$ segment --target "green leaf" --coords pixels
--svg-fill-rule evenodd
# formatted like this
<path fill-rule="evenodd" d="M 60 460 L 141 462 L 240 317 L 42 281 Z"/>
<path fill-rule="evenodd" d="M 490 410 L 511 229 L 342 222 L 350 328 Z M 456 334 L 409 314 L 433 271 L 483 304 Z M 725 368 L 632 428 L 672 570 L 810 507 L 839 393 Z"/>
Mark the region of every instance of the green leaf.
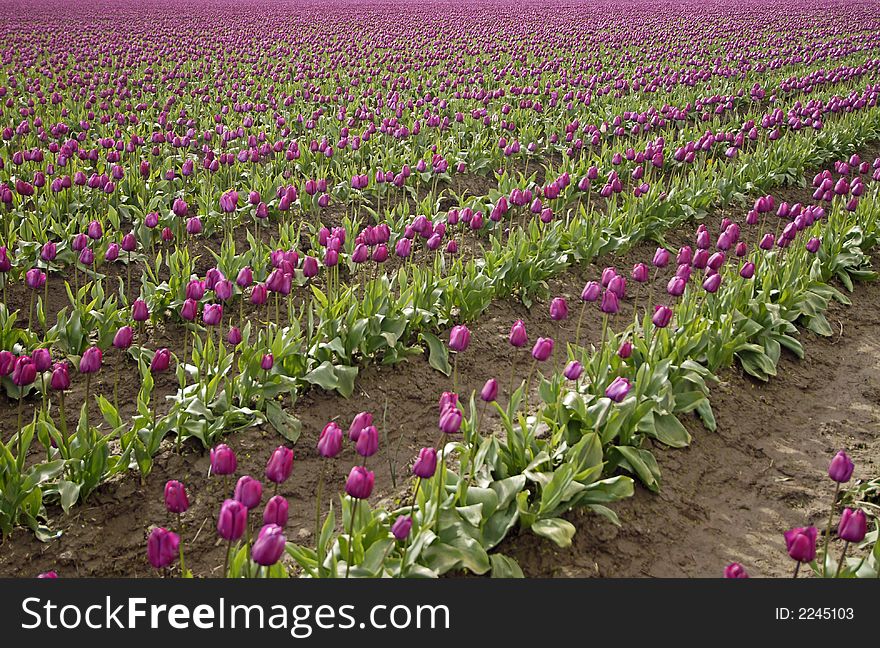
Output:
<path fill-rule="evenodd" d="M 302 426 L 301 421 L 288 413 L 275 401 L 268 401 L 266 404 L 266 413 L 268 421 L 279 434 L 292 443 L 296 443 L 301 434 Z"/>
<path fill-rule="evenodd" d="M 690 435 L 675 415 L 671 414 L 661 415 L 654 413 L 654 420 L 653 433 L 649 431 L 649 434 L 661 442 L 671 447 L 680 448 L 688 446 L 692 440 Z"/>
<path fill-rule="evenodd" d="M 569 522 L 560 518 L 549 518 L 536 521 L 531 528 L 536 534 L 551 540 L 560 547 L 565 548 L 571 545 L 571 540 L 576 531 L 575 527 Z"/>
<path fill-rule="evenodd" d="M 428 332 L 424 332 L 420 334 L 420 338 L 427 344 L 429 352 L 428 361 L 430 366 L 447 376 L 451 375 L 452 371 L 448 358 L 448 349 L 436 335 Z"/>
<path fill-rule="evenodd" d="M 492 568 L 491 575 L 492 578 L 525 578 L 522 570 L 515 560 L 502 554 L 490 554 L 490 560 Z"/>

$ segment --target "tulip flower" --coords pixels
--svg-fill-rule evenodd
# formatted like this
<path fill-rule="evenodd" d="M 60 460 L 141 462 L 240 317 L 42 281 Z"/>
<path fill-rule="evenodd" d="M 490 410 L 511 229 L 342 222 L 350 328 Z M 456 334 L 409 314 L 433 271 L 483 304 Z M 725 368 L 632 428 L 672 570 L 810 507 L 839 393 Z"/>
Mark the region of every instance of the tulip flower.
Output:
<path fill-rule="evenodd" d="M 853 474 L 854 468 L 854 464 L 845 451 L 839 451 L 834 457 L 829 465 L 828 474 L 831 479 L 839 484 L 848 482 Z"/>
<path fill-rule="evenodd" d="M 375 483 L 375 474 L 363 466 L 354 466 L 350 472 L 345 485 L 345 492 L 354 499 L 360 500 L 369 498 Z"/>
<path fill-rule="evenodd" d="M 79 369 L 80 373 L 87 374 L 97 373 L 101 369 L 102 361 L 102 353 L 99 348 L 94 346 L 87 349 L 86 350 L 80 360 Z"/>
<path fill-rule="evenodd" d="M 560 321 L 566 319 L 568 315 L 568 306 L 566 300 L 560 297 L 552 299 L 550 306 L 550 316 L 553 321 Z"/>
<path fill-rule="evenodd" d="M 456 407 L 448 407 L 441 413 L 439 421 L 439 428 L 444 435 L 457 434 L 461 425 L 463 416 L 461 410 Z"/>
<path fill-rule="evenodd" d="M 371 413 L 364 411 L 355 416 L 349 428 L 349 438 L 353 441 L 357 441 L 362 431 L 373 424 L 373 417 Z"/>
<path fill-rule="evenodd" d="M 37 578 L 40 579 L 55 579 L 59 578 L 57 572 L 53 571 L 48 571 L 50 572 L 45 572 L 38 575 Z"/>
<path fill-rule="evenodd" d="M 203 322 L 208 326 L 216 326 L 220 324 L 223 314 L 223 306 L 220 304 L 206 304 L 203 311 Z"/>
<path fill-rule="evenodd" d="M 165 348 L 160 348 L 154 354 L 150 364 L 150 369 L 151 373 L 161 373 L 167 371 L 170 365 L 171 353 L 169 349 Z"/>
<path fill-rule="evenodd" d="M 279 495 L 275 495 L 268 501 L 264 510 L 263 519 L 264 524 L 274 524 L 282 528 L 287 524 L 289 513 L 289 503 L 285 498 Z"/>
<path fill-rule="evenodd" d="M 262 498 L 262 486 L 259 481 L 249 476 L 245 475 L 240 478 L 237 483 L 234 492 L 234 499 L 240 502 L 249 510 L 256 508 L 259 504 Z"/>
<path fill-rule="evenodd" d="M 373 455 L 378 451 L 379 439 L 378 432 L 374 425 L 369 425 L 361 430 L 356 441 L 356 450 L 358 454 L 364 457 L 368 457 Z"/>
<path fill-rule="evenodd" d="M 600 307 L 601 312 L 608 314 L 616 314 L 619 310 L 618 295 L 609 289 L 606 289 L 602 296 Z"/>
<path fill-rule="evenodd" d="M 801 563 L 810 562 L 815 559 L 816 553 L 817 528 L 811 526 L 803 528 L 794 528 L 784 533 L 788 553 L 792 559 L 796 560 L 798 564 L 793 575 L 796 577 Z"/>
<path fill-rule="evenodd" d="M 397 540 L 402 541 L 406 539 L 410 534 L 413 522 L 411 516 L 405 515 L 401 515 L 396 519 L 391 528 L 392 534 Z"/>
<path fill-rule="evenodd" d="M 581 295 L 582 302 L 593 302 L 597 301 L 601 293 L 601 287 L 598 282 L 591 281 L 584 285 Z"/>
<path fill-rule="evenodd" d="M 618 350 L 618 355 L 621 359 L 625 359 L 629 358 L 632 354 L 632 344 L 629 340 L 625 340 L 620 346 Z"/>
<path fill-rule="evenodd" d="M 262 356 L 260 364 L 261 368 L 265 371 L 269 371 L 273 368 L 274 364 L 274 358 L 273 354 L 269 353 Z"/>
<path fill-rule="evenodd" d="M 492 378 L 487 380 L 482 389 L 480 395 L 481 400 L 485 402 L 494 402 L 497 398 L 499 386 L 497 379 Z"/>
<path fill-rule="evenodd" d="M 674 312 L 668 307 L 661 305 L 659 305 L 655 307 L 655 311 L 652 317 L 652 322 L 656 327 L 661 328 L 667 327 L 671 320 Z"/>
<path fill-rule="evenodd" d="M 267 463 L 266 470 L 266 479 L 275 484 L 277 493 L 277 485 L 284 482 L 290 477 L 293 467 L 293 450 L 284 446 L 279 446 L 272 453 Z"/>
<path fill-rule="evenodd" d="M 452 328 L 450 334 L 449 349 L 456 352 L 462 352 L 466 350 L 470 341 L 470 331 L 465 325 L 459 325 Z"/>
<path fill-rule="evenodd" d="M 522 320 L 516 320 L 511 328 L 509 336 L 509 343 L 513 346 L 519 348 L 525 345 L 528 339 L 525 326 Z"/>
<path fill-rule="evenodd" d="M 12 371 L 12 380 L 15 385 L 19 387 L 25 387 L 33 384 L 36 378 L 37 370 L 30 356 L 20 356 L 15 361 Z"/>
<path fill-rule="evenodd" d="M 168 567 L 176 561 L 180 553 L 180 539 L 179 535 L 164 528 L 158 527 L 152 530 L 148 538 L 147 549 L 148 560 L 153 567 L 157 569 L 162 569 Z"/>
<path fill-rule="evenodd" d="M 572 380 L 578 380 L 583 372 L 583 367 L 581 363 L 575 360 L 573 360 L 568 363 L 563 372 L 563 374 L 567 379 Z"/>
<path fill-rule="evenodd" d="M 865 514 L 861 509 L 856 509 L 846 508 L 843 512 L 838 527 L 838 537 L 848 543 L 853 542 L 861 542 L 864 538 L 867 532 L 867 522 Z"/>
<path fill-rule="evenodd" d="M 164 497 L 166 508 L 170 513 L 181 514 L 187 511 L 189 507 L 189 503 L 184 484 L 176 480 L 171 480 L 166 483 L 164 491 Z"/>
<path fill-rule="evenodd" d="M 431 477 L 435 474 L 437 463 L 437 451 L 432 448 L 422 448 L 412 468 L 413 475 L 423 479 L 427 479 Z"/>
<path fill-rule="evenodd" d="M 319 453 L 322 457 L 331 458 L 336 457 L 342 449 L 343 433 L 341 428 L 334 422 L 329 422 L 323 429 L 320 435 L 317 447 Z"/>
<path fill-rule="evenodd" d="M 234 474 L 237 466 L 237 462 L 236 455 L 228 445 L 224 444 L 220 444 L 211 449 L 210 454 L 211 473 L 218 475 L 229 475 Z"/>
<path fill-rule="evenodd" d="M 251 557 L 254 562 L 261 566 L 266 567 L 276 564 L 283 554 L 286 546 L 286 539 L 280 526 L 275 524 L 266 524 L 260 531 L 251 549 Z"/>
<path fill-rule="evenodd" d="M 660 268 L 665 267 L 669 263 L 670 257 L 668 250 L 658 247 L 652 259 L 652 263 L 655 267 Z"/>
<path fill-rule="evenodd" d="M 605 390 L 605 396 L 615 402 L 622 402 L 631 389 L 631 383 L 625 378 L 618 376 L 614 380 Z"/>
<path fill-rule="evenodd" d="M 552 354 L 554 346 L 554 341 L 550 338 L 539 337 L 532 349 L 532 356 L 536 361 L 541 362 L 546 361 Z"/>
<path fill-rule="evenodd" d="M 740 563 L 734 562 L 726 566 L 724 572 L 724 578 L 729 579 L 749 578 L 748 573 Z"/>

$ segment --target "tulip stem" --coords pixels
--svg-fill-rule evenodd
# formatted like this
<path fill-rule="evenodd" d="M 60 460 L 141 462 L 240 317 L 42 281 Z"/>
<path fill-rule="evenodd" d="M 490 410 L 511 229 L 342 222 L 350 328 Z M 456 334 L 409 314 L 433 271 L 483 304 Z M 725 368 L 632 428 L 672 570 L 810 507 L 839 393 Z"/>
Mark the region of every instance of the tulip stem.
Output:
<path fill-rule="evenodd" d="M 114 402 L 114 406 L 118 414 L 119 410 L 118 397 L 118 389 L 119 367 L 120 362 L 114 363 L 114 383 L 113 390 Z"/>
<path fill-rule="evenodd" d="M 835 482 L 835 488 L 830 511 L 825 537 L 825 543 L 823 559 L 823 577 L 827 577 L 827 560 L 830 548 L 830 542 L 834 513 L 839 492 L 840 486 L 840 482 Z"/>
<path fill-rule="evenodd" d="M 323 560 L 320 543 L 320 533 L 321 527 L 320 522 L 322 510 L 321 503 L 324 485 L 325 471 L 325 463 L 321 461 L 321 467 L 316 494 L 315 523 L 315 542 L 316 554 L 319 576 L 321 572 Z"/>
<path fill-rule="evenodd" d="M 85 399 L 84 401 L 85 407 L 85 411 L 86 427 L 87 431 L 89 427 L 89 409 L 90 391 L 91 373 L 87 373 L 86 376 Z"/>
<path fill-rule="evenodd" d="M 34 299 L 36 292 L 35 290 L 31 291 L 29 309 L 28 328 L 29 332 L 33 333 L 33 317 Z"/>
<path fill-rule="evenodd" d="M 524 404 L 524 411 L 526 416 L 528 416 L 528 411 L 531 381 L 534 373 L 537 366 L 537 360 L 535 359 L 532 364 L 526 383 L 526 388 Z"/>
<path fill-rule="evenodd" d="M 354 544 L 353 533 L 355 520 L 360 499 L 355 499 L 350 518 L 348 540 L 348 559 L 346 563 L 346 570 L 345 579 L 349 578 L 351 564 L 353 559 Z"/>
<path fill-rule="evenodd" d="M 576 330 L 575 347 L 579 347 L 579 342 L 582 322 L 584 315 L 586 307 L 587 302 L 583 302 L 578 319 Z"/>
<path fill-rule="evenodd" d="M 453 390 L 456 395 L 458 395 L 458 382 L 457 359 L 458 356 L 457 351 L 453 357 Z"/>
<path fill-rule="evenodd" d="M 64 441 L 64 445 L 67 455 L 65 458 L 69 458 L 69 448 L 67 428 L 64 391 L 62 390 L 60 393 L 59 416 L 60 414 L 61 429 Z"/>
<path fill-rule="evenodd" d="M 178 533 L 181 540 L 179 544 L 179 555 L 181 574 L 182 577 L 185 577 L 186 571 L 183 548 L 183 543 L 182 539 L 183 533 L 183 527 L 182 518 L 180 513 L 177 514 L 178 529 Z"/>
<path fill-rule="evenodd" d="M 232 541 L 231 538 L 228 542 L 227 547 L 224 564 L 223 573 L 223 578 L 228 578 L 228 568 L 231 551 L 232 545 Z"/>
<path fill-rule="evenodd" d="M 801 566 L 801 562 L 797 561 L 793 576 L 793 578 L 797 578 L 798 576 L 799 570 Z"/>
<path fill-rule="evenodd" d="M 412 501 L 410 508 L 410 515 L 413 519 L 417 497 L 422 480 L 419 476 L 416 481 L 416 485 L 413 492 Z M 403 577 L 408 552 L 408 548 L 410 543 L 408 536 L 403 552 L 400 568 L 398 575 L 399 579 Z"/>
<path fill-rule="evenodd" d="M 835 574 L 835 578 L 838 578 L 843 565 L 848 548 L 849 544 L 849 541 L 845 541 L 844 548 L 840 557 Z"/>
<path fill-rule="evenodd" d="M 441 437 L 440 446 L 439 461 L 440 463 L 437 477 L 438 481 L 437 486 L 437 507 L 434 530 L 435 534 L 439 536 L 439 526 L 441 507 L 441 498 L 445 480 L 445 448 L 447 436 L 444 432 Z"/>

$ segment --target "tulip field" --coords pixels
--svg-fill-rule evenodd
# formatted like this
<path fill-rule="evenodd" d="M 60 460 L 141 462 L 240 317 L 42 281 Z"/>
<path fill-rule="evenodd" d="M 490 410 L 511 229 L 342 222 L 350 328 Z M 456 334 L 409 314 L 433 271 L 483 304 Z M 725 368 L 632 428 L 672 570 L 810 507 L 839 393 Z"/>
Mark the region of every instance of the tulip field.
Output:
<path fill-rule="evenodd" d="M 880 225 L 880 7 L 875 0 L 572 2 L 287 3 L 281 0 L 52 3 L 34 0 L 0 19 L 0 575 L 26 577 L 314 578 L 595 575 L 880 577 L 880 430 L 875 272 Z"/>

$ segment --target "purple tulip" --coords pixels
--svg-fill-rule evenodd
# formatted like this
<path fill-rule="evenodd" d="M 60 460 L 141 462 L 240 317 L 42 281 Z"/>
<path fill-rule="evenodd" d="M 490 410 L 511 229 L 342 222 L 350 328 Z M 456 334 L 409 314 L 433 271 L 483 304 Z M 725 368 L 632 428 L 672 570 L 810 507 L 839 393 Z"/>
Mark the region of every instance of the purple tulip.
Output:
<path fill-rule="evenodd" d="M 554 341 L 550 338 L 539 337 L 532 349 L 532 357 L 536 360 L 540 362 L 546 361 L 552 354 L 554 345 Z"/>
<path fill-rule="evenodd" d="M 168 567 L 178 559 L 180 550 L 180 538 L 177 534 L 161 527 L 153 528 L 148 538 L 147 549 L 148 560 L 153 567 L 157 569 L 162 569 Z"/>
<path fill-rule="evenodd" d="M 655 306 L 655 311 L 652 317 L 652 322 L 656 327 L 661 328 L 667 327 L 671 320 L 674 312 L 669 307 L 662 305 Z"/>
<path fill-rule="evenodd" d="M 806 247 L 807 251 L 814 254 L 818 251 L 821 245 L 821 241 L 818 237 L 813 237 L 807 242 Z"/>
<path fill-rule="evenodd" d="M 567 379 L 571 380 L 575 380 L 579 379 L 582 374 L 584 369 L 581 363 L 575 360 L 571 360 L 567 365 L 564 370 L 563 374 Z"/>
<path fill-rule="evenodd" d="M 668 250 L 658 247 L 653 257 L 652 264 L 656 267 L 660 268 L 664 267 L 669 263 L 670 257 Z"/>
<path fill-rule="evenodd" d="M 702 284 L 703 288 L 710 293 L 716 293 L 721 283 L 721 274 L 713 274 L 705 279 Z"/>
<path fill-rule="evenodd" d="M 499 388 L 497 379 L 492 378 L 487 380 L 482 389 L 479 397 L 485 402 L 494 402 L 497 398 Z"/>
<path fill-rule="evenodd" d="M 289 515 L 289 503 L 282 495 L 275 495 L 268 501 L 264 510 L 263 519 L 264 524 L 274 524 L 282 528 L 286 525 Z"/>
<path fill-rule="evenodd" d="M 401 515 L 396 519 L 391 528 L 392 534 L 397 540 L 402 541 L 406 539 L 410 534 L 413 522 L 411 517 L 406 515 Z"/>
<path fill-rule="evenodd" d="M 549 310 L 551 319 L 555 321 L 560 321 L 566 319 L 568 315 L 568 306 L 566 300 L 560 297 L 552 299 Z"/>
<path fill-rule="evenodd" d="M 166 348 L 160 348 L 155 353 L 151 361 L 150 370 L 153 373 L 160 373 L 168 370 L 169 366 L 170 366 L 171 354 L 170 350 Z"/>
<path fill-rule="evenodd" d="M 214 326 L 219 325 L 222 319 L 223 311 L 223 306 L 219 304 L 206 304 L 203 311 L 203 322 L 208 326 Z"/>
<path fill-rule="evenodd" d="M 582 301 L 587 302 L 593 302 L 597 301 L 601 293 L 601 287 L 599 283 L 595 281 L 591 281 L 586 283 L 582 291 L 581 296 Z"/>
<path fill-rule="evenodd" d="M 277 484 L 282 483 L 288 479 L 292 472 L 294 459 L 293 450 L 284 446 L 279 446 L 274 450 L 267 463 L 266 470 L 266 478 L 270 481 Z M 250 505 L 249 508 L 254 508 Z"/>
<path fill-rule="evenodd" d="M 268 299 L 268 289 L 266 284 L 258 284 L 254 286 L 251 295 L 251 303 L 258 306 L 264 305 Z"/>
<path fill-rule="evenodd" d="M 449 349 L 456 352 L 462 352 L 466 350 L 470 341 L 470 331 L 465 325 L 459 325 L 452 328 L 450 332 Z"/>
<path fill-rule="evenodd" d="M 734 562 L 726 566 L 724 572 L 724 578 L 729 579 L 749 578 L 748 574 L 743 566 L 740 563 Z"/>
<path fill-rule="evenodd" d="M 53 367 L 50 382 L 50 389 L 57 391 L 65 391 L 70 387 L 71 381 L 69 374 L 67 362 L 58 362 Z"/>
<path fill-rule="evenodd" d="M 242 334 L 239 328 L 233 325 L 230 329 L 227 335 L 227 341 L 230 345 L 234 347 L 238 346 L 241 342 L 243 338 Z"/>
<path fill-rule="evenodd" d="M 33 384 L 36 378 L 37 371 L 32 359 L 28 356 L 19 356 L 15 361 L 12 371 L 12 381 L 16 386 L 23 387 Z"/>
<path fill-rule="evenodd" d="M 286 546 L 286 538 L 281 527 L 275 524 L 266 524 L 260 531 L 251 549 L 251 557 L 254 562 L 262 566 L 270 566 L 276 564 L 283 554 Z"/>
<path fill-rule="evenodd" d="M 439 420 L 439 429 L 445 434 L 449 435 L 458 433 L 463 419 L 461 410 L 456 407 L 449 406 L 441 414 Z"/>
<path fill-rule="evenodd" d="M 622 402 L 631 389 L 631 383 L 625 378 L 618 376 L 614 380 L 605 390 L 605 396 L 615 402 Z"/>
<path fill-rule="evenodd" d="M 810 562 L 815 559 L 816 551 L 817 529 L 813 526 L 802 528 L 794 528 L 784 533 L 788 553 L 792 559 L 802 563 Z"/>
<path fill-rule="evenodd" d="M 274 364 L 274 357 L 272 353 L 267 353 L 262 355 L 260 364 L 261 368 L 265 371 L 269 371 L 273 368 Z"/>
<path fill-rule="evenodd" d="M 102 363 L 102 353 L 99 348 L 94 346 L 87 349 L 81 358 L 79 366 L 79 372 L 85 374 L 97 373 L 101 369 Z"/>
<path fill-rule="evenodd" d="M 373 424 L 373 415 L 369 412 L 364 411 L 355 416 L 349 428 L 349 438 L 353 441 L 357 441 L 362 431 Z"/>
<path fill-rule="evenodd" d="M 245 528 L 247 524 L 248 510 L 241 502 L 233 499 L 226 499 L 221 506 L 217 524 L 218 535 L 223 539 L 232 542 L 239 540 L 244 534 Z"/>
<path fill-rule="evenodd" d="M 235 454 L 229 446 L 225 444 L 220 444 L 211 449 L 210 454 L 211 473 L 218 475 L 227 475 L 234 474 L 237 466 L 237 459 Z"/>
<path fill-rule="evenodd" d="M 167 511 L 171 513 L 181 514 L 187 511 L 189 507 L 189 503 L 184 484 L 176 480 L 171 480 L 166 483 L 164 491 L 164 499 Z"/>
<path fill-rule="evenodd" d="M 375 481 L 375 474 L 363 466 L 354 466 L 350 472 L 345 485 L 345 490 L 348 495 L 356 499 L 368 499 L 372 492 Z"/>
<path fill-rule="evenodd" d="M 41 373 L 49 370 L 52 365 L 52 359 L 49 350 L 44 348 L 38 348 L 31 353 L 31 358 L 37 371 Z"/>
<path fill-rule="evenodd" d="M 427 479 L 431 477 L 435 474 L 437 462 L 437 451 L 433 448 L 422 448 L 413 466 L 412 471 L 413 475 L 423 479 Z"/>
<path fill-rule="evenodd" d="M 142 322 L 147 321 L 150 317 L 149 310 L 145 301 L 141 299 L 137 299 L 132 306 L 132 319 L 136 322 Z"/>
<path fill-rule="evenodd" d="M 865 537 L 867 530 L 867 523 L 864 511 L 857 509 L 845 508 L 842 513 L 838 528 L 838 537 L 847 542 L 861 542 Z"/>
<path fill-rule="evenodd" d="M 523 320 L 516 320 L 511 328 L 509 336 L 509 343 L 513 346 L 519 348 L 523 347 L 527 343 L 528 339 L 526 329 Z"/>
<path fill-rule="evenodd" d="M 256 508 L 259 504 L 262 498 L 262 486 L 259 481 L 247 475 L 240 477 L 234 489 L 234 499 L 240 502 L 249 510 Z"/>
<path fill-rule="evenodd" d="M 323 429 L 320 435 L 317 448 L 320 455 L 327 458 L 332 458 L 337 456 L 341 450 L 343 439 L 343 433 L 341 428 L 334 422 L 329 422 Z"/>
<path fill-rule="evenodd" d="M 356 450 L 358 454 L 364 457 L 372 456 L 378 451 L 379 439 L 378 431 L 375 426 L 369 425 L 361 430 L 356 440 Z"/>
<path fill-rule="evenodd" d="M 619 310 L 619 306 L 617 294 L 610 290 L 606 289 L 602 296 L 600 307 L 600 309 L 603 313 L 610 314 L 616 314 Z"/>
<path fill-rule="evenodd" d="M 854 471 L 854 464 L 845 451 L 839 451 L 834 457 L 829 465 L 828 474 L 831 479 L 838 483 L 845 483 L 849 481 Z"/>

